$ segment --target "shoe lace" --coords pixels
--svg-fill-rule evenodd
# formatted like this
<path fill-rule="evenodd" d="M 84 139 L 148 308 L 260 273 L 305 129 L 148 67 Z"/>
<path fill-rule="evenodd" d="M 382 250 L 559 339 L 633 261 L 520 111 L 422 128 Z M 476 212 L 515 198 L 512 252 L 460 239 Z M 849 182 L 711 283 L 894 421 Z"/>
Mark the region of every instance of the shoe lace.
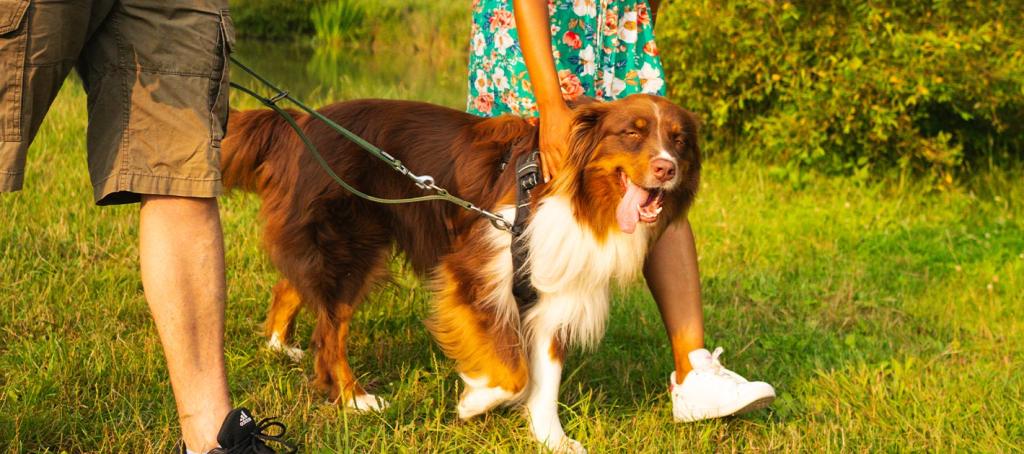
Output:
<path fill-rule="evenodd" d="M 273 442 L 282 446 L 287 449 L 287 454 L 294 454 L 297 450 L 296 446 L 286 442 L 283 438 L 288 428 L 275 417 L 262 419 L 257 423 L 256 428 L 251 437 L 245 442 L 233 446 L 226 451 L 227 454 L 260 453 L 261 445 L 266 446 L 266 442 Z M 272 433 L 270 429 L 279 429 L 278 433 Z"/>
<path fill-rule="evenodd" d="M 719 346 L 712 352 L 711 359 L 711 369 L 714 374 L 720 377 L 728 379 L 736 383 L 742 383 L 745 381 L 735 373 L 725 368 L 721 363 L 719 359 L 725 349 Z"/>

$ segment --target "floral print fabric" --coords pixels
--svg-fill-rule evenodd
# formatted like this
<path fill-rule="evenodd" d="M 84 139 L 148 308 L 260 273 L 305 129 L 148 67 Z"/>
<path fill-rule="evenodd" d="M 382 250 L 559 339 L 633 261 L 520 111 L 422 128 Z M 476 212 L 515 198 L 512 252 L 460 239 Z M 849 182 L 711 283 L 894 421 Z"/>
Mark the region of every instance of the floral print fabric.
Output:
<path fill-rule="evenodd" d="M 617 99 L 635 93 L 664 94 L 663 69 L 655 43 L 649 6 L 646 0 L 548 0 L 551 21 L 552 49 L 563 97 L 569 101 L 583 95 L 604 100 Z M 522 116 L 537 116 L 537 109 L 518 38 L 511 0 L 474 0 L 469 71 L 468 111 L 476 115 L 489 116 L 511 113 Z"/>

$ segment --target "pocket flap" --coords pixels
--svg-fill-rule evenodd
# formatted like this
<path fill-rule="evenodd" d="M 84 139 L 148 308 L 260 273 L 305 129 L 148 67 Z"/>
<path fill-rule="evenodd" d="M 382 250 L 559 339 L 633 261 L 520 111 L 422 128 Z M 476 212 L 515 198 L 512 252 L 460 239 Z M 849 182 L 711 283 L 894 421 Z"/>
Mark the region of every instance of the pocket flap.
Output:
<path fill-rule="evenodd" d="M 0 35 L 7 34 L 17 29 L 20 25 L 26 13 L 30 0 L 0 0 Z"/>

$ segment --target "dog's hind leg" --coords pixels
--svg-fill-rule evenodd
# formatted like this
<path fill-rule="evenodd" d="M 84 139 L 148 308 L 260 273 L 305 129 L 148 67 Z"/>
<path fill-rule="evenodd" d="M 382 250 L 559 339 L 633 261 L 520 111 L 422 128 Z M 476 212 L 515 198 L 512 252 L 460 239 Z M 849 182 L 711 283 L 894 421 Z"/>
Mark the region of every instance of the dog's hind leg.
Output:
<path fill-rule="evenodd" d="M 264 325 L 265 333 L 268 339 L 267 346 L 271 350 L 283 352 L 296 361 L 300 361 L 304 353 L 302 349 L 291 345 L 296 317 L 302 306 L 302 301 L 298 293 L 292 286 L 287 279 L 282 279 L 274 286 L 271 305 Z"/>
<path fill-rule="evenodd" d="M 359 411 L 379 411 L 387 407 L 387 402 L 367 392 L 360 386 L 348 360 L 347 351 L 347 339 L 349 334 L 351 317 L 355 309 L 355 305 L 339 305 L 331 314 L 322 314 L 317 324 L 314 336 L 321 344 L 318 350 L 315 365 L 318 384 L 327 390 L 331 401 Z"/>
<path fill-rule="evenodd" d="M 497 314 L 473 304 L 467 297 L 475 293 L 471 288 L 472 284 L 445 278 L 443 288 L 437 296 L 435 310 L 427 325 L 445 354 L 457 362 L 457 369 L 466 386 L 458 403 L 458 414 L 461 419 L 466 419 L 479 415 L 500 405 L 510 403 L 518 398 L 526 387 L 528 379 L 526 360 L 515 325 L 506 323 Z M 450 278 L 450 273 L 442 272 L 443 277 Z"/>
<path fill-rule="evenodd" d="M 386 249 L 382 248 L 376 251 L 362 250 L 364 260 L 346 263 L 342 268 L 347 270 L 344 281 L 333 303 L 323 305 L 319 308 L 317 324 L 313 335 L 314 343 L 317 347 L 315 366 L 317 384 L 328 392 L 329 400 L 360 411 L 380 411 L 388 405 L 385 401 L 367 393 L 358 383 L 348 359 L 347 341 L 350 331 L 350 323 L 356 308 L 362 301 L 373 285 L 384 273 Z"/>

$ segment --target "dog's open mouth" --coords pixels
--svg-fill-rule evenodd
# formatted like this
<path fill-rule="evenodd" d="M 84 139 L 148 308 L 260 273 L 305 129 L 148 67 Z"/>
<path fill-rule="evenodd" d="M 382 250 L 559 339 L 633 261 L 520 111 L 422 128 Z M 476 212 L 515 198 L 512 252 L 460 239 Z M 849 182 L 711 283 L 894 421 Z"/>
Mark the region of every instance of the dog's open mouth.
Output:
<path fill-rule="evenodd" d="M 618 173 L 624 194 L 616 210 L 616 216 L 620 229 L 626 233 L 633 233 L 638 222 L 652 223 L 656 221 L 663 208 L 664 189 L 658 188 L 644 188 L 633 183 L 623 171 Z"/>

